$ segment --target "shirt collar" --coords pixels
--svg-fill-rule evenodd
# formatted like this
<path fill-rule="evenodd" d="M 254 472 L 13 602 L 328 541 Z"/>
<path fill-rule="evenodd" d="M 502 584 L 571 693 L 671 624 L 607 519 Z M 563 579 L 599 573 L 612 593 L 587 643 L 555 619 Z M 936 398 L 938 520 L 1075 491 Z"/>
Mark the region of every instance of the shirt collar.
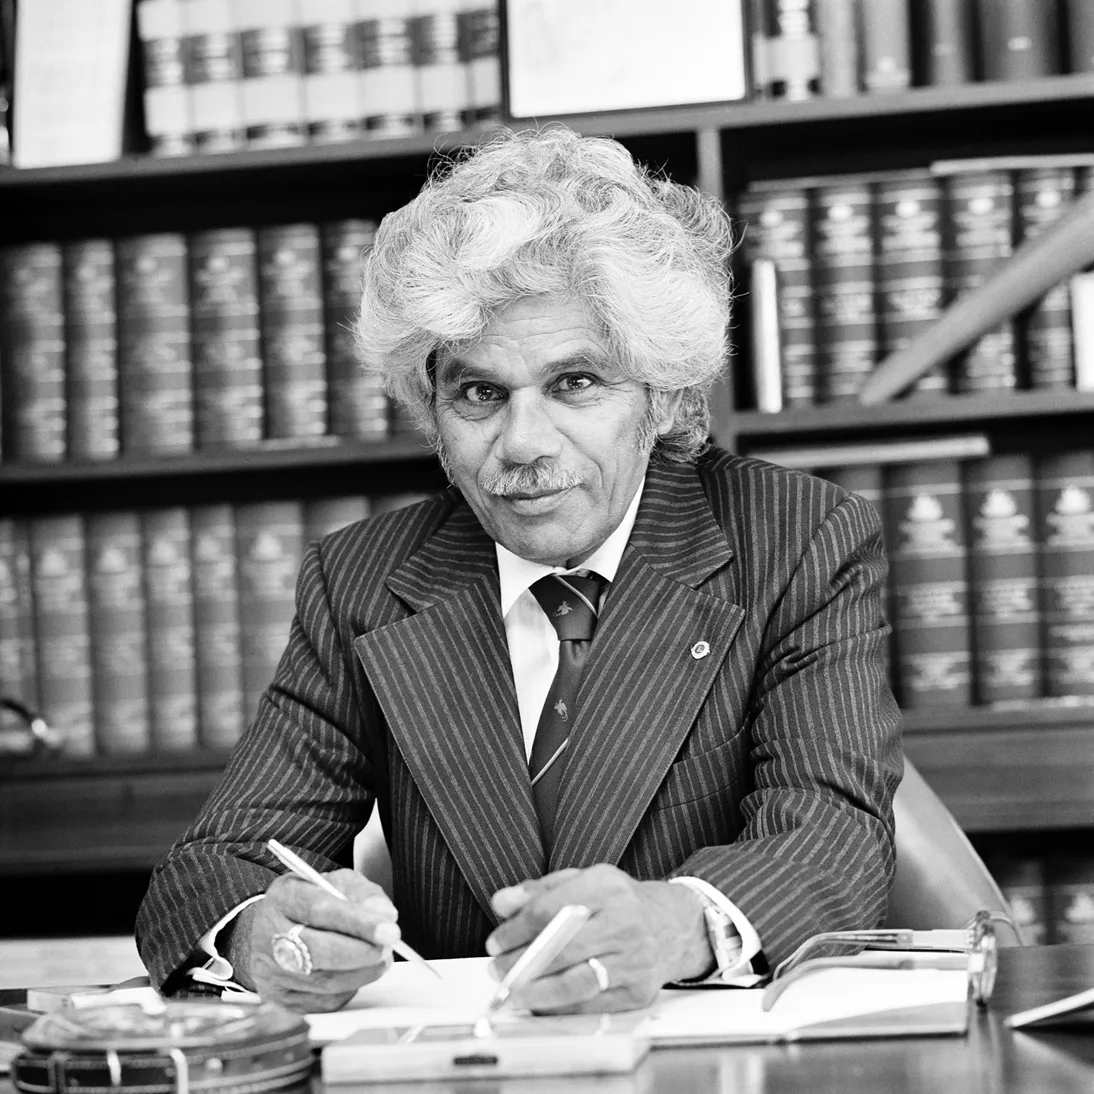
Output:
<path fill-rule="evenodd" d="M 567 573 L 573 570 L 558 566 L 549 566 L 520 558 L 499 543 L 495 543 L 500 583 L 502 617 L 506 616 L 517 599 L 536 581 L 550 573 Z M 576 569 L 591 569 L 610 582 L 614 579 L 635 522 L 644 487 L 644 481 L 639 486 L 621 522 L 599 548 Z"/>

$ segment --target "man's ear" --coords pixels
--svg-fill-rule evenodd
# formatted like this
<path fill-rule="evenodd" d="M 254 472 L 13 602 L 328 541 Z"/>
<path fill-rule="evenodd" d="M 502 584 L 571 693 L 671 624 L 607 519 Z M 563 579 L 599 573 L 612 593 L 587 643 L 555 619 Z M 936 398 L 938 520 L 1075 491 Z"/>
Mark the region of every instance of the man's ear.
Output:
<path fill-rule="evenodd" d="M 664 436 L 674 425 L 683 395 L 683 391 L 662 391 L 654 390 L 650 392 L 651 406 L 651 418 L 654 424 L 657 437 Z"/>

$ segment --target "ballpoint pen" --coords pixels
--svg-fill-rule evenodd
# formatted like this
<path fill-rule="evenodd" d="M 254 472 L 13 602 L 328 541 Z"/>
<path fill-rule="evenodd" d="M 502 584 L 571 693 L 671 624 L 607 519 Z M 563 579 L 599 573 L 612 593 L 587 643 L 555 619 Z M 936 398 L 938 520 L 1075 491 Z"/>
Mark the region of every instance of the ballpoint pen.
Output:
<path fill-rule="evenodd" d="M 351 899 L 335 886 L 325 877 L 288 848 L 275 839 L 267 839 L 267 845 L 271 852 L 295 875 L 316 885 L 330 895 L 347 902 Z M 437 968 L 420 955 L 406 943 L 400 940 L 393 943 L 393 949 L 404 958 L 425 968 L 438 978 L 443 980 L 443 976 Z"/>

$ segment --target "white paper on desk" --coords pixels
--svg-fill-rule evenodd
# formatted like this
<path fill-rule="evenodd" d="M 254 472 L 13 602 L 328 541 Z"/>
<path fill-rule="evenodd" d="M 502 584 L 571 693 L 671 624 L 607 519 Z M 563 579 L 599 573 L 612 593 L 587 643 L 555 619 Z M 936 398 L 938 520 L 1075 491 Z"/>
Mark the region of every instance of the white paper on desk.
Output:
<path fill-rule="evenodd" d="M 663 990 L 635 1034 L 662 1045 L 790 1040 L 812 1035 L 840 1036 L 833 1024 L 854 1021 L 845 1035 L 899 1035 L 903 1033 L 963 1032 L 967 1023 L 968 976 L 964 970 L 827 969 L 803 978 L 789 987 L 770 1012 L 763 1012 L 761 989 Z M 435 961 L 444 977 L 443 983 L 412 963 L 398 963 L 380 980 L 361 989 L 346 1008 L 333 1014 L 307 1015 L 313 1042 L 322 1046 L 366 1028 L 470 1024 L 482 1013 L 496 985 L 488 973 L 489 958 Z M 503 1012 L 503 1020 L 520 1020 L 520 1016 Z"/>

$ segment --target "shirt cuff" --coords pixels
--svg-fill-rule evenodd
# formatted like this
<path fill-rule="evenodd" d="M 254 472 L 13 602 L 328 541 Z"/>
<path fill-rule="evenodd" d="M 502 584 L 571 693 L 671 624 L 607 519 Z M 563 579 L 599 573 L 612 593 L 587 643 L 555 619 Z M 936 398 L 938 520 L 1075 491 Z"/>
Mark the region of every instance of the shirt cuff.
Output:
<path fill-rule="evenodd" d="M 242 992 L 247 990 L 233 981 L 234 969 L 228 959 L 220 954 L 217 947 L 217 935 L 247 907 L 266 895 L 261 893 L 249 898 L 233 908 L 214 924 L 212 928 L 198 940 L 196 957 L 205 954 L 208 959 L 201 965 L 192 967 L 185 972 L 189 979 L 201 983 L 216 985 Z"/>
<path fill-rule="evenodd" d="M 752 987 L 766 980 L 766 976 L 756 973 L 753 966 L 753 959 L 762 955 L 762 945 L 758 934 L 744 913 L 718 889 L 699 878 L 688 876 L 681 876 L 668 879 L 670 883 L 681 884 L 695 891 L 708 903 L 723 911 L 729 917 L 741 939 L 741 952 L 737 963 L 725 969 L 719 969 L 704 980 L 687 982 L 689 986 L 716 984 L 738 987 Z"/>

